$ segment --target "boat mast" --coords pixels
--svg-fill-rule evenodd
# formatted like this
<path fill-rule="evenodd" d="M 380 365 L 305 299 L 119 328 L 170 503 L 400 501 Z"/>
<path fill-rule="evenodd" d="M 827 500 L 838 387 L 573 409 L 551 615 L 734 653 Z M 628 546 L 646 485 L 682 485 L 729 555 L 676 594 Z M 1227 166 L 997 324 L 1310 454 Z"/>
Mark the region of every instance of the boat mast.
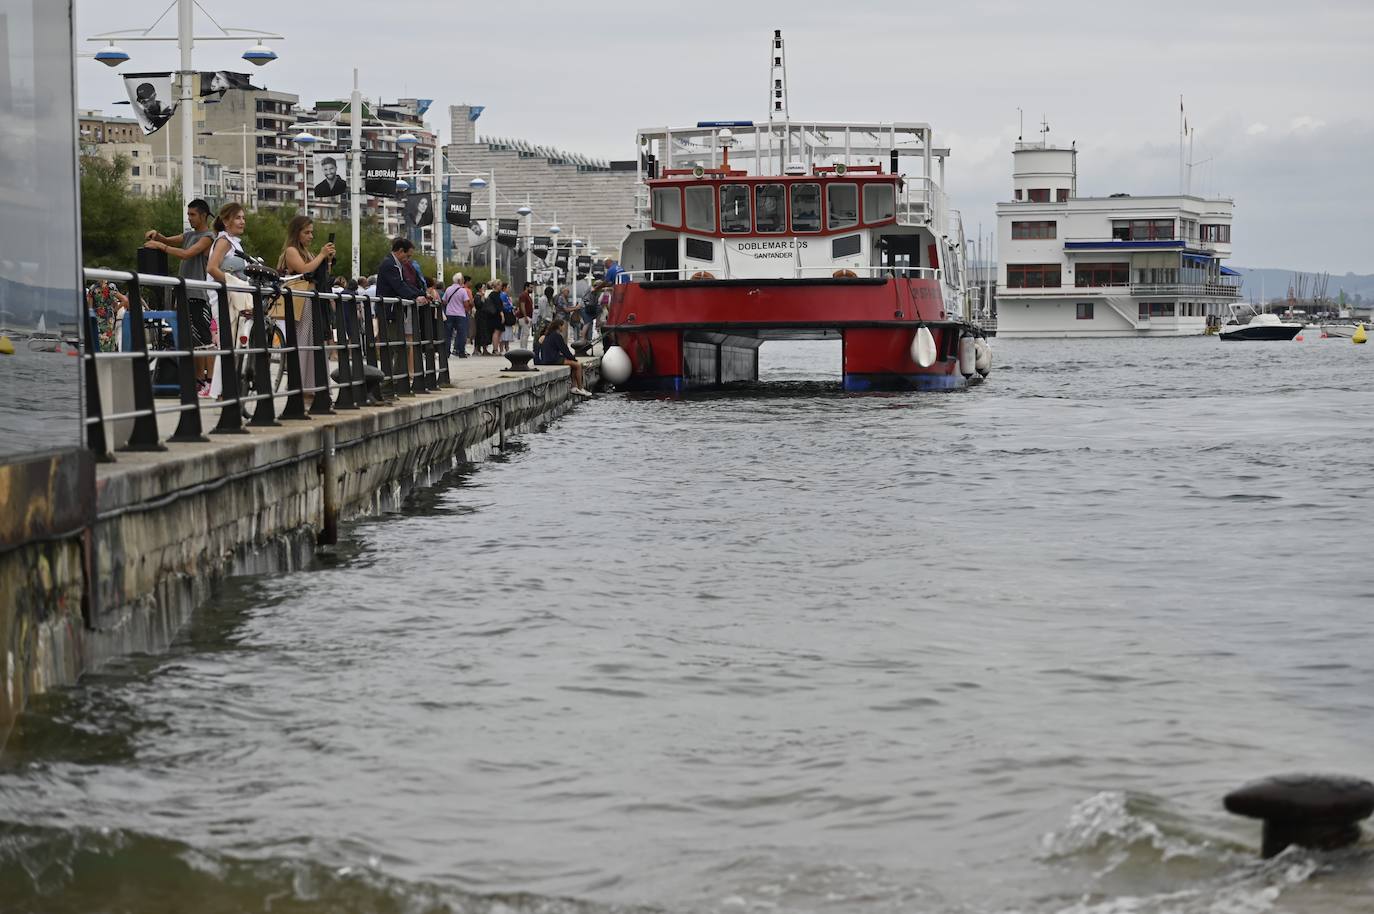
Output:
<path fill-rule="evenodd" d="M 787 102 L 787 85 L 784 41 L 780 29 L 774 31 L 770 51 L 770 80 L 769 129 L 770 145 L 774 134 L 774 122 L 781 122 L 784 132 L 784 142 L 778 147 L 779 154 L 777 174 L 784 174 L 786 161 L 790 156 L 790 121 Z"/>

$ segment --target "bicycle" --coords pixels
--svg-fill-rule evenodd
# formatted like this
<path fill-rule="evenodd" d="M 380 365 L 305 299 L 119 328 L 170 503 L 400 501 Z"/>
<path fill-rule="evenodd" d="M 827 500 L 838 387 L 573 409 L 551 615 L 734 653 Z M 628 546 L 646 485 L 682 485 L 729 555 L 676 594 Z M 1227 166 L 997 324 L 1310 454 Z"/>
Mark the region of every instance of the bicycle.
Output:
<path fill-rule="evenodd" d="M 283 284 L 303 278 L 302 274 L 280 274 L 260 262 L 250 262 L 245 271 L 262 291 L 262 310 L 267 322 L 265 335 L 269 361 L 269 389 L 275 397 L 283 390 L 286 378 L 286 340 L 283 320 L 275 320 L 267 316 L 282 296 Z M 248 399 L 258 393 L 254 384 L 257 364 L 256 353 L 244 353 L 235 357 L 236 372 L 239 378 L 242 414 L 247 418 L 252 418 L 259 400 Z M 253 349 L 254 313 L 252 307 L 235 309 L 233 332 L 236 348 Z"/>

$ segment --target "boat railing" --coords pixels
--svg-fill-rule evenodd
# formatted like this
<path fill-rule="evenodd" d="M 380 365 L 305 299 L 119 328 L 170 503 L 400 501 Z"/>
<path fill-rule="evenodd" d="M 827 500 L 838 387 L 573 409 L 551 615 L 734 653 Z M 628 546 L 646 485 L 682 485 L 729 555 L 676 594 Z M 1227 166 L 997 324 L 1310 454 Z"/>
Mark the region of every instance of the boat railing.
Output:
<path fill-rule="evenodd" d="M 129 344 L 116 351 L 101 351 L 96 317 L 88 305 L 80 339 L 84 363 L 86 443 L 99 461 L 111 461 L 111 448 L 135 451 L 162 450 L 167 442 L 204 441 L 201 410 L 219 410 L 215 433 L 242 433 L 246 424 L 255 427 L 370 406 L 450 386 L 442 313 L 438 304 L 356 294 L 291 289 L 274 277 L 246 285 L 89 268 L 84 271 L 86 283 L 109 282 L 128 298 L 120 338 Z M 211 293 L 216 340 L 203 348 L 191 348 L 190 290 Z M 133 408 L 110 413 L 102 401 L 99 369 L 123 362 L 129 367 L 108 385 L 131 394 Z M 196 360 L 214 357 L 222 394 L 218 399 L 199 395 Z M 149 289 L 160 290 L 172 299 L 166 310 L 148 308 L 142 296 Z M 107 423 L 133 420 L 127 442 L 107 438 Z M 162 389 L 176 388 L 178 404 L 155 406 L 155 375 Z M 316 341 L 300 339 L 305 316 L 295 317 L 297 301 L 304 299 Z M 180 414 L 176 431 L 164 439 L 158 425 L 159 415 Z M 301 358 L 313 359 L 315 386 L 303 386 Z M 270 318 L 270 310 L 281 298 L 282 318 Z M 161 366 L 166 359 L 174 366 L 173 379 Z M 251 331 L 238 320 L 241 314 L 251 321 Z M 337 372 L 337 384 L 330 384 L 331 368 Z M 314 395 L 308 411 L 304 396 Z M 253 410 L 245 423 L 244 406 Z M 251 381 L 252 392 L 241 389 Z"/>
<path fill-rule="evenodd" d="M 718 274 L 711 269 L 697 267 L 654 270 L 625 270 L 621 275 L 627 277 L 624 282 L 637 282 L 736 280 L 756 280 L 762 282 L 770 280 L 805 279 L 886 278 L 928 279 L 940 281 L 944 276 L 942 268 L 899 266 L 868 266 L 838 267 L 833 266 L 795 267 L 790 274 L 767 277 L 750 276 L 746 277 L 734 277 L 725 272 Z"/>

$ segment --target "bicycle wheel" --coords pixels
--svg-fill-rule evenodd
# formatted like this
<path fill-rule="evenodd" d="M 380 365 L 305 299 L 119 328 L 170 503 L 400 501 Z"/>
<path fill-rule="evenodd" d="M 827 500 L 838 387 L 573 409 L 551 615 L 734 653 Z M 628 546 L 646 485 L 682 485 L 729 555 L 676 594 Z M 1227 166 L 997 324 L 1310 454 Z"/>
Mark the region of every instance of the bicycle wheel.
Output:
<path fill-rule="evenodd" d="M 287 353 L 278 350 L 283 350 L 286 345 L 285 337 L 281 328 L 274 322 L 271 326 L 271 332 L 268 343 L 269 349 L 274 350 L 269 353 L 270 359 L 270 374 L 271 388 L 274 393 L 281 392 L 285 388 L 286 374 L 286 363 Z"/>

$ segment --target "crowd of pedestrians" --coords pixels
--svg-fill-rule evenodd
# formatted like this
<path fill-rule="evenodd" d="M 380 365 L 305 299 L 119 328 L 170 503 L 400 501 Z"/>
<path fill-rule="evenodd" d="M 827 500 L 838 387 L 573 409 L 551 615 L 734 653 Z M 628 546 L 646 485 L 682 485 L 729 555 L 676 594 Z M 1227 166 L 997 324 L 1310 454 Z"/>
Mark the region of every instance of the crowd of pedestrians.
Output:
<path fill-rule="evenodd" d="M 586 396 L 582 369 L 568 341 L 594 342 L 598 322 L 609 311 L 610 290 L 622 271 L 609 259 L 604 280 L 579 279 L 573 287 L 539 289 L 529 281 L 513 296 L 509 281 L 495 279 L 480 283 L 455 271 L 446 287 L 439 278 L 426 278 L 415 261 L 413 241 L 399 236 L 374 274 L 353 279 L 331 274 L 336 251 L 332 239 L 315 249 L 313 219 L 299 214 L 288 225 L 286 242 L 275 263 L 279 273 L 292 277 L 286 288 L 399 299 L 438 306 L 443 314 L 445 350 L 454 358 L 502 356 L 514 348 L 534 350 L 536 364 L 569 366 L 575 393 Z M 144 246 L 162 251 L 180 263 L 179 274 L 185 278 L 221 282 L 229 288 L 231 316 L 252 311 L 248 271 L 255 259 L 242 246 L 247 216 L 239 203 L 227 203 L 213 218 L 207 202 L 197 199 L 187 205 L 190 230 L 171 237 L 149 229 Z M 316 376 L 313 347 L 331 343 L 340 318 L 353 337 L 354 310 L 325 303 L 325 327 L 316 327 L 316 313 L 305 296 L 293 296 L 293 317 L 300 356 L 302 386 L 306 391 L 326 382 Z M 98 347 L 104 352 L 118 349 L 117 322 L 127 309 L 127 298 L 110 283 L 100 282 L 87 289 L 87 301 Z M 217 293 L 188 289 L 192 344 L 195 349 L 212 350 L 219 346 Z M 372 322 L 378 344 L 415 341 L 410 310 L 376 303 Z M 220 360 L 211 355 L 195 357 L 200 396 L 220 396 Z M 272 300 L 265 317 L 285 332 L 285 296 Z M 407 346 L 406 372 L 415 375 L 414 346 Z"/>

